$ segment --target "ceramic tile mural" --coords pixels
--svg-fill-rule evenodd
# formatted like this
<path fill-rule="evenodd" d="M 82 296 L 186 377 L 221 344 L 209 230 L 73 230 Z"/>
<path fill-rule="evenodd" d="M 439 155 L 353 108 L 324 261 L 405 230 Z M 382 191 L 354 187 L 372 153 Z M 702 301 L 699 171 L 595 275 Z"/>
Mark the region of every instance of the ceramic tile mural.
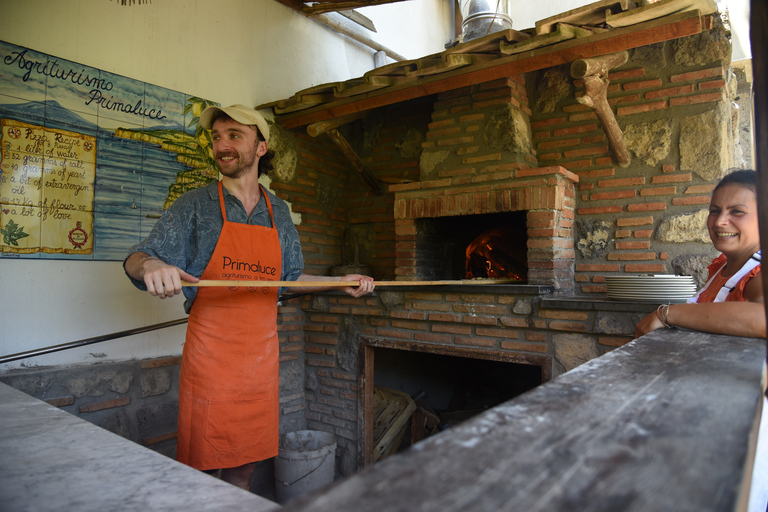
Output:
<path fill-rule="evenodd" d="M 198 126 L 198 115 L 212 102 L 0 41 L 0 257 L 49 259 L 122 260 L 131 246 L 146 236 L 163 211 L 183 192 L 206 184 L 216 177 L 211 154 L 209 134 Z"/>

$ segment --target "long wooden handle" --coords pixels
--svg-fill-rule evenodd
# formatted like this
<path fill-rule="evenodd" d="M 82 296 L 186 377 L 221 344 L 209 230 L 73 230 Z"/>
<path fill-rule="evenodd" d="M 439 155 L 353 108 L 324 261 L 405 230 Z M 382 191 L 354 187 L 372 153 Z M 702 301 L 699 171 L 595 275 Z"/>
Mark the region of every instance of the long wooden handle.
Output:
<path fill-rule="evenodd" d="M 249 280 L 202 280 L 196 283 L 182 282 L 182 286 L 189 287 L 237 287 L 241 286 L 262 287 L 284 287 L 288 288 L 297 287 L 338 287 L 359 286 L 360 281 L 271 281 Z M 505 284 L 518 282 L 520 281 L 510 279 L 493 280 L 483 279 L 481 280 L 454 280 L 432 281 L 374 281 L 375 287 L 398 286 L 419 286 L 452 285 Z"/>

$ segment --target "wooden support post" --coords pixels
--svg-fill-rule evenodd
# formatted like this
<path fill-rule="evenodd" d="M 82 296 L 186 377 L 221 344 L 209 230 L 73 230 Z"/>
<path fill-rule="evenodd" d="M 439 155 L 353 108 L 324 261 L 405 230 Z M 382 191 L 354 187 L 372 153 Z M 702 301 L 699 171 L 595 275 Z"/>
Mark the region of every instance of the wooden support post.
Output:
<path fill-rule="evenodd" d="M 384 191 L 382 183 L 374 177 L 371 172 L 365 165 L 345 138 L 338 130 L 334 128 L 326 132 L 337 145 L 345 156 L 368 184 L 376 195 L 382 195 Z"/>
<path fill-rule="evenodd" d="M 623 134 L 607 99 L 607 92 L 609 81 L 606 77 L 609 70 L 627 62 L 628 58 L 628 51 L 624 51 L 589 59 L 581 59 L 574 61 L 571 67 L 571 75 L 575 78 L 583 79 L 585 88 L 585 95 L 576 99 L 580 103 L 586 105 L 593 109 L 601 123 L 611 146 L 615 154 L 618 164 L 624 167 L 628 166 L 631 160 L 629 152 L 623 139 Z"/>
<path fill-rule="evenodd" d="M 753 139 L 755 143 L 755 168 L 757 172 L 758 196 L 758 217 L 761 246 L 764 253 L 768 242 L 768 208 L 764 200 L 768 195 L 768 64 L 766 64 L 768 39 L 765 28 L 768 21 L 768 4 L 763 0 L 751 0 L 751 46 L 752 50 L 754 117 L 755 121 Z M 761 272 L 764 290 L 768 289 L 768 273 Z M 768 302 L 764 306 L 768 317 Z"/>

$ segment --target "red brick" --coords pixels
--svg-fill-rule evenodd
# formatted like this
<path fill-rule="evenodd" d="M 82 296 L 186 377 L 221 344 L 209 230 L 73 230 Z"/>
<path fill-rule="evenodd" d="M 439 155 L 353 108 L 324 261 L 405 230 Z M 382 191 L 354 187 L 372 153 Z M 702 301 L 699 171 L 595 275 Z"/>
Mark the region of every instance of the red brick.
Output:
<path fill-rule="evenodd" d="M 632 198 L 636 197 L 637 194 L 635 190 L 624 190 L 622 191 L 604 192 L 591 194 L 590 199 L 593 200 L 608 200 L 613 199 Z"/>
<path fill-rule="evenodd" d="M 565 139 L 553 141 L 543 142 L 538 144 L 538 149 L 549 149 L 562 147 L 567 146 L 577 146 L 580 142 L 578 138 L 574 138 L 570 139 Z"/>
<path fill-rule="evenodd" d="M 607 288 L 606 285 L 583 285 L 582 284 L 581 289 L 583 293 L 603 293 L 607 292 Z"/>
<path fill-rule="evenodd" d="M 644 273 L 649 272 L 660 273 L 665 271 L 665 264 L 625 264 L 624 271 L 629 273 L 636 272 L 640 272 Z"/>
<path fill-rule="evenodd" d="M 623 178 L 607 180 L 602 180 L 598 182 L 598 187 L 602 188 L 623 187 L 637 186 L 645 184 L 645 177 L 634 177 L 632 178 Z"/>
<path fill-rule="evenodd" d="M 545 127 L 564 123 L 567 121 L 566 117 L 560 117 L 556 118 L 552 118 L 544 120 L 536 121 L 531 122 L 531 129 L 541 128 Z"/>
<path fill-rule="evenodd" d="M 456 337 L 454 341 L 456 345 L 467 345 L 471 346 L 492 347 L 496 346 L 496 340 L 492 338 L 488 339 L 469 337 Z"/>
<path fill-rule="evenodd" d="M 693 196 L 677 198 L 673 198 L 672 203 L 674 205 L 688 205 L 705 204 L 709 204 L 711 199 L 710 195 L 705 195 L 703 196 Z"/>
<path fill-rule="evenodd" d="M 532 343 L 516 342 L 506 342 L 502 341 L 500 345 L 502 349 L 508 350 L 523 351 L 543 353 L 547 353 L 547 345 L 543 343 L 541 344 Z"/>
<path fill-rule="evenodd" d="M 724 80 L 714 80 L 716 81 L 705 82 L 699 83 L 699 89 L 702 90 L 718 88 L 724 88 L 726 84 Z"/>
<path fill-rule="evenodd" d="M 615 347 L 620 347 L 633 340 L 633 337 L 616 337 L 598 336 L 598 343 L 602 345 L 610 346 Z"/>
<path fill-rule="evenodd" d="M 123 397 L 119 398 L 105 401 L 86 405 L 79 407 L 79 412 L 82 413 L 94 412 L 107 409 L 129 405 L 131 401 L 129 397 Z"/>
<path fill-rule="evenodd" d="M 621 227 L 634 226 L 646 225 L 653 224 L 653 217 L 635 217 L 633 218 L 625 218 L 617 219 L 616 224 Z"/>
<path fill-rule="evenodd" d="M 657 258 L 656 253 L 650 252 L 643 253 L 609 253 L 606 258 L 611 261 L 625 261 L 648 260 L 654 260 Z"/>
<path fill-rule="evenodd" d="M 568 118 L 569 122 L 575 122 L 596 119 L 597 117 L 596 113 L 592 112 L 584 112 L 586 113 L 573 114 Z"/>
<path fill-rule="evenodd" d="M 563 107 L 562 110 L 567 113 L 589 111 L 591 107 L 577 103 L 578 104 L 568 105 Z"/>
<path fill-rule="evenodd" d="M 589 124 L 572 127 L 562 128 L 554 130 L 554 136 L 557 137 L 565 135 L 570 135 L 584 133 L 593 131 L 597 130 L 597 125 L 593 123 Z"/>
<path fill-rule="evenodd" d="M 670 76 L 670 82 L 676 82 L 697 80 L 701 79 L 719 77 L 724 77 L 724 69 L 721 67 L 707 69 Z"/>
<path fill-rule="evenodd" d="M 612 81 L 620 80 L 622 79 L 641 76 L 645 75 L 645 68 L 636 68 L 634 69 L 618 71 L 610 71 L 608 77 Z"/>
<path fill-rule="evenodd" d="M 605 206 L 603 207 L 598 207 L 578 208 L 577 211 L 580 215 L 600 214 L 611 213 L 622 213 L 622 206 Z"/>
<path fill-rule="evenodd" d="M 587 148 L 575 150 L 569 150 L 564 152 L 564 156 L 567 158 L 571 158 L 575 157 L 596 155 L 608 153 L 609 150 L 607 146 L 601 146 L 599 147 Z"/>
<path fill-rule="evenodd" d="M 549 322 L 548 327 L 553 330 L 567 331 L 576 332 L 587 332 L 587 329 L 585 325 L 573 322 L 551 321 L 553 322 Z"/>
<path fill-rule="evenodd" d="M 433 332 L 447 333 L 461 335 L 466 335 L 471 334 L 471 328 L 466 326 L 458 325 L 448 325 L 436 324 L 431 327 Z"/>
<path fill-rule="evenodd" d="M 576 264 L 576 271 L 583 272 L 617 272 L 620 270 L 620 266 L 617 264 Z"/>
<path fill-rule="evenodd" d="M 629 115 L 663 109 L 667 107 L 666 101 L 660 101 L 638 105 L 633 106 L 621 107 L 617 109 L 617 116 Z"/>
<path fill-rule="evenodd" d="M 643 196 L 670 195 L 674 195 L 677 191 L 677 187 L 673 186 L 666 187 L 645 188 L 640 191 L 640 195 Z"/>
<path fill-rule="evenodd" d="M 675 106 L 695 104 L 716 101 L 724 101 L 724 95 L 722 91 L 717 92 L 707 93 L 670 99 L 670 106 Z"/>
<path fill-rule="evenodd" d="M 664 97 L 677 96 L 684 94 L 689 94 L 694 92 L 694 88 L 693 84 L 688 84 L 680 86 L 651 91 L 645 94 L 645 99 L 655 99 Z"/>
<path fill-rule="evenodd" d="M 476 330 L 476 334 L 480 336 L 487 336 L 491 337 L 504 338 L 515 339 L 519 338 L 519 332 L 507 329 L 495 328 L 496 329 L 489 328 L 485 328 L 477 327 Z"/>
<path fill-rule="evenodd" d="M 653 87 L 657 87 L 662 85 L 661 79 L 649 79 L 651 80 L 640 81 L 627 83 L 623 84 L 623 89 L 626 91 L 639 89 Z"/>
<path fill-rule="evenodd" d="M 651 183 L 654 184 L 673 183 L 677 183 L 688 182 L 692 181 L 692 173 L 687 173 L 685 174 L 672 174 L 652 177 Z"/>
<path fill-rule="evenodd" d="M 643 100 L 643 96 L 638 93 L 636 94 L 630 94 L 609 99 L 608 101 L 609 105 L 614 106 L 623 104 L 627 103 L 631 103 L 638 102 Z"/>
<path fill-rule="evenodd" d="M 694 186 L 689 186 L 684 192 L 686 195 L 691 194 L 711 194 L 716 185 L 696 185 Z"/>
<path fill-rule="evenodd" d="M 52 406 L 57 407 L 63 407 L 73 405 L 75 400 L 74 396 L 70 396 L 66 397 L 49 399 L 45 400 L 45 402 Z"/>
<path fill-rule="evenodd" d="M 629 212 L 646 211 L 655 211 L 666 210 L 668 204 L 660 202 L 654 203 L 641 203 L 631 204 L 626 207 Z"/>
<path fill-rule="evenodd" d="M 588 313 L 578 311 L 556 310 L 549 310 L 543 309 L 539 311 L 539 317 L 543 318 L 563 320 L 570 320 L 583 321 L 587 320 L 589 316 Z"/>
<path fill-rule="evenodd" d="M 616 241 L 615 244 L 616 249 L 623 250 L 631 250 L 650 249 L 650 241 Z"/>
<path fill-rule="evenodd" d="M 636 230 L 634 233 L 634 237 L 637 238 L 649 238 L 653 235 L 653 230 Z"/>
<path fill-rule="evenodd" d="M 583 171 L 577 171 L 576 174 L 581 178 L 609 177 L 615 175 L 615 169 L 611 168 L 609 169 L 603 169 Z"/>

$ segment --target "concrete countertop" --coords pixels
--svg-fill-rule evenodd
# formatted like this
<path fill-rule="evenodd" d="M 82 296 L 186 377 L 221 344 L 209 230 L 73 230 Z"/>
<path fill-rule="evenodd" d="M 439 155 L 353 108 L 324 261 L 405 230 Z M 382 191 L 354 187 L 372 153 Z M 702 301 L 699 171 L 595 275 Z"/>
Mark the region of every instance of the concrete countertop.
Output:
<path fill-rule="evenodd" d="M 214 478 L 112 433 L 8 386 L 0 382 L 0 509 L 10 512 L 25 511 L 35 512 L 54 511 L 102 512 L 131 511 L 196 511 L 246 510 L 250 512 L 263 512 L 279 509 L 279 505 Z"/>

